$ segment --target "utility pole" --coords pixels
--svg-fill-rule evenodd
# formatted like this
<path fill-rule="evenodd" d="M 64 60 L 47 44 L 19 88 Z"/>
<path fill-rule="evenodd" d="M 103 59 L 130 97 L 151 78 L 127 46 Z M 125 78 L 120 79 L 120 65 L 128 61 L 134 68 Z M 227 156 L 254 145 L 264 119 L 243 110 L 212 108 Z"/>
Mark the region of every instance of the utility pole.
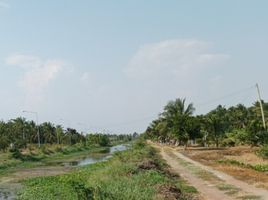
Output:
<path fill-rule="evenodd" d="M 256 84 L 256 86 L 258 94 L 259 101 L 261 112 L 263 124 L 264 129 L 266 130 L 266 125 L 264 113 L 262 102 L 261 98 L 260 91 L 258 84 Z"/>

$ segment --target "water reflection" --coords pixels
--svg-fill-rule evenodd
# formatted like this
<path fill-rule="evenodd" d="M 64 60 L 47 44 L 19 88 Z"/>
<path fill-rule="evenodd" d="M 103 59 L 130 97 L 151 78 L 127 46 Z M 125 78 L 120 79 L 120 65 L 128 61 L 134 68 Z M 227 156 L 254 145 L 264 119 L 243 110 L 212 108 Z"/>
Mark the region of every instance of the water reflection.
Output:
<path fill-rule="evenodd" d="M 128 147 L 127 145 L 117 145 L 109 148 L 109 153 L 103 154 L 97 157 L 95 156 L 90 156 L 83 159 L 79 161 L 76 161 L 69 163 L 71 166 L 83 166 L 96 163 L 99 162 L 104 161 L 112 157 L 112 156 L 115 152 L 122 151 L 126 150 Z"/>
<path fill-rule="evenodd" d="M 0 184 L 0 199 L 3 200 L 15 200 L 16 198 L 16 194 L 17 190 L 21 187 L 20 184 L 13 183 L 15 184 Z"/>
<path fill-rule="evenodd" d="M 11 196 L 11 192 L 9 191 L 5 188 L 0 188 L 0 199 L 6 200 L 13 199 L 13 198 L 9 196 Z"/>

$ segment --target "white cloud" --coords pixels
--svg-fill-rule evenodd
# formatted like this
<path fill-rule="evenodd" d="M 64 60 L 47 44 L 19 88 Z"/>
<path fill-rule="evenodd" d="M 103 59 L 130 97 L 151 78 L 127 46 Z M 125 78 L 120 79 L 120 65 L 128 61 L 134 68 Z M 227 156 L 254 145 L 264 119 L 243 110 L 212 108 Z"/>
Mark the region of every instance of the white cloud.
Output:
<path fill-rule="evenodd" d="M 147 110 L 147 113 L 152 113 L 156 110 L 160 111 L 165 103 L 171 99 L 180 98 L 185 98 L 189 101 L 197 103 L 202 102 L 221 92 L 220 88 L 224 82 L 224 79 L 220 79 L 222 70 L 221 69 L 229 58 L 229 55 L 215 52 L 211 43 L 193 39 L 180 39 L 176 40 L 167 40 L 141 46 L 129 61 L 124 71 L 128 79 L 128 84 L 133 86 L 131 92 L 134 96 L 133 105 L 137 102 L 141 102 L 141 110 Z M 217 84 L 217 88 L 212 87 L 211 84 Z"/>
<path fill-rule="evenodd" d="M 28 69 L 35 68 L 39 68 L 42 64 L 40 58 L 30 55 L 26 55 L 16 54 L 18 55 L 13 55 L 8 57 L 6 60 L 6 64 L 11 65 L 16 65 L 23 68 Z"/>
<path fill-rule="evenodd" d="M 18 82 L 19 86 L 23 88 L 26 93 L 26 98 L 27 104 L 32 103 L 36 104 L 42 99 L 44 90 L 48 87 L 49 83 L 56 77 L 62 68 L 66 64 L 60 60 L 42 60 L 38 57 L 33 56 L 29 55 L 24 55 L 18 54 L 10 56 L 6 59 L 6 64 L 16 66 L 21 68 L 24 70 L 23 75 L 20 81 Z"/>
<path fill-rule="evenodd" d="M 211 45 L 209 43 L 202 41 L 190 39 L 186 39 L 184 40 L 169 40 L 142 46 L 132 58 L 129 63 L 125 71 L 129 77 L 149 78 L 151 79 L 153 78 L 160 79 L 164 77 L 167 78 L 177 78 L 182 77 L 185 75 L 218 63 L 226 59 L 230 56 L 224 54 L 210 53 L 209 50 Z"/>

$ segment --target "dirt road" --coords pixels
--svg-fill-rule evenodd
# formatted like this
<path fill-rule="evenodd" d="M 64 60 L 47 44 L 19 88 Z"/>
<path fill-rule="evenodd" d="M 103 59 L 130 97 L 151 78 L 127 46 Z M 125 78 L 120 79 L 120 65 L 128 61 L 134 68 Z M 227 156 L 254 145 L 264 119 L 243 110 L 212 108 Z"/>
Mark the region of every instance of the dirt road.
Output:
<path fill-rule="evenodd" d="M 232 200 L 236 199 L 249 200 L 268 200 L 268 190 L 257 188 L 242 181 L 236 179 L 224 173 L 203 165 L 183 155 L 177 150 L 173 148 L 154 144 L 154 146 L 160 150 L 162 156 L 167 162 L 169 164 L 173 171 L 177 173 L 187 181 L 198 190 L 202 199 L 209 200 Z"/>

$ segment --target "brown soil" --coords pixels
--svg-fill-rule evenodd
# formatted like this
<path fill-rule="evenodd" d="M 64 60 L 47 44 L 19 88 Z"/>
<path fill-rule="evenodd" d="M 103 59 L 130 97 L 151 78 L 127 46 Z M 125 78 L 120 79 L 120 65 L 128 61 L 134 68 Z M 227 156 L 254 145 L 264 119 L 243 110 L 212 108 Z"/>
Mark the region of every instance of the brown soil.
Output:
<path fill-rule="evenodd" d="M 159 194 L 159 199 L 172 200 L 176 200 L 181 198 L 182 197 L 182 193 L 181 190 L 176 187 L 172 185 L 162 185 L 158 188 Z"/>
<path fill-rule="evenodd" d="M 140 169 L 147 170 L 155 169 L 159 169 L 159 166 L 154 161 L 150 160 L 146 160 L 142 162 L 138 165 L 139 170 Z"/>
<path fill-rule="evenodd" d="M 267 160 L 264 160 L 255 155 L 255 149 L 248 147 L 235 147 L 233 148 L 224 149 L 218 150 L 207 150 L 193 149 L 185 151 L 182 153 L 192 159 L 209 166 L 213 167 L 213 168 L 224 172 L 238 179 L 262 188 L 268 189 L 268 173 L 261 172 L 251 169 L 239 166 L 226 163 L 220 163 L 216 161 L 227 159 L 232 160 L 236 160 L 245 164 L 257 165 L 258 164 L 267 164 L 268 162 Z"/>
<path fill-rule="evenodd" d="M 255 186 L 239 180 L 229 175 L 219 171 L 195 161 L 188 157 L 184 156 L 181 152 L 176 149 L 171 148 L 166 146 L 154 145 L 157 148 L 161 150 L 161 154 L 162 156 L 176 173 L 177 173 L 183 178 L 191 185 L 195 187 L 200 193 L 203 199 L 210 200 L 218 200 L 225 199 L 223 200 L 244 199 L 268 199 L 268 191 L 263 189 L 257 188 Z M 239 153 L 243 154 L 243 151 L 234 149 L 231 149 L 231 151 L 224 152 L 216 150 L 199 150 L 198 155 L 192 151 L 183 152 L 187 155 L 191 153 L 191 157 L 197 158 L 207 165 L 212 165 L 213 160 L 224 157 L 226 153 L 226 155 L 231 155 L 235 153 Z M 247 170 L 245 169 L 237 169 L 240 170 Z M 211 159 L 207 159 L 208 156 Z"/>
<path fill-rule="evenodd" d="M 63 167 L 59 166 L 61 167 L 40 167 L 28 169 L 22 169 L 18 170 L 10 175 L 6 176 L 8 177 L 3 177 L 0 179 L 0 183 L 3 184 L 11 184 L 16 183 L 24 179 L 32 178 L 36 177 L 45 176 L 53 176 L 57 175 L 64 174 L 74 169 L 71 167 Z"/>

